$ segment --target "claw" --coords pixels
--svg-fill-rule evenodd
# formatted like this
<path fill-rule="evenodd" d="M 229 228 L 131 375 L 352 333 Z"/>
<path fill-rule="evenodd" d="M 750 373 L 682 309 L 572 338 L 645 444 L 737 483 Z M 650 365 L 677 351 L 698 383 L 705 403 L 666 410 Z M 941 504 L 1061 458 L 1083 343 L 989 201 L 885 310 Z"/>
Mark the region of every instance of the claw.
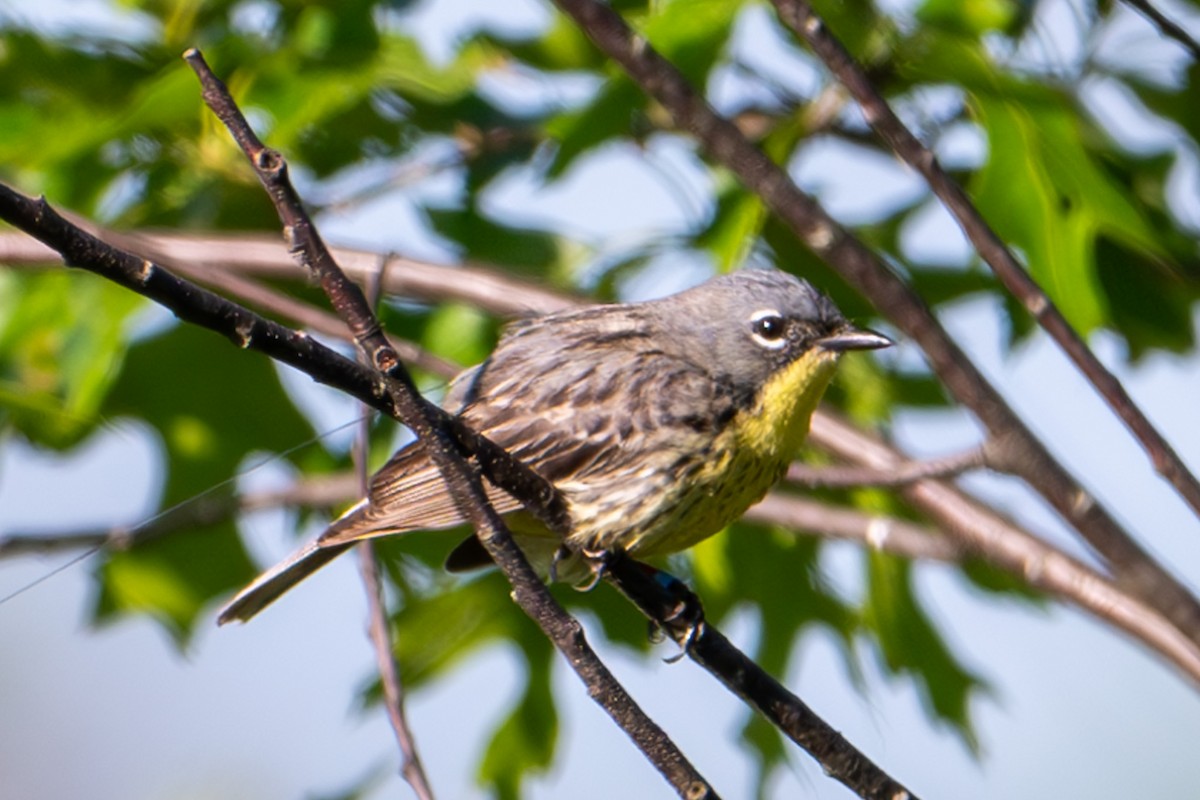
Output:
<path fill-rule="evenodd" d="M 608 568 L 610 553 L 604 550 L 591 550 L 582 547 L 578 552 L 588 563 L 592 571 L 592 578 L 585 584 L 575 586 L 578 591 L 585 592 L 592 590 L 603 578 Z"/>
<path fill-rule="evenodd" d="M 703 617 L 690 602 L 683 601 L 676 608 L 664 621 L 673 622 L 687 615 L 693 617 L 686 625 L 686 632 L 680 643 L 680 651 L 674 655 L 663 659 L 665 663 L 670 664 L 676 663 L 683 659 L 703 634 L 705 625 Z"/>

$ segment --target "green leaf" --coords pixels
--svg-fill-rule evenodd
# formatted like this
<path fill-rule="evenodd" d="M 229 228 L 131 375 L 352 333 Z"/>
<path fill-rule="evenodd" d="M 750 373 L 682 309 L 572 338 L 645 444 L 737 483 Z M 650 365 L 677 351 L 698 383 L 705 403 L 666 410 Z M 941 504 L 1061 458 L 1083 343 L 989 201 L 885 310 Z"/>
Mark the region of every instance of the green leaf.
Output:
<path fill-rule="evenodd" d="M 640 28 L 654 48 L 680 70 L 692 85 L 702 87 L 706 85 L 709 73 L 726 46 L 733 29 L 733 21 L 744 5 L 741 0 L 667 0 L 649 5 L 652 11 Z"/>
<path fill-rule="evenodd" d="M 951 31 L 978 37 L 990 32 L 1007 30 L 1020 15 L 1022 4 L 1014 0 L 925 0 L 917 10 L 916 17 L 919 22 L 939 26 Z"/>
<path fill-rule="evenodd" d="M 404 606 L 391 618 L 395 627 L 396 655 L 407 685 L 416 687 L 437 678 L 458 661 L 491 641 L 507 639 L 519 626 L 518 615 L 511 613 L 517 608 L 508 598 L 507 583 L 496 571 L 472 580 L 455 580 L 456 585 L 431 593 L 415 593 L 406 590 Z M 458 541 L 447 536 L 447 544 Z"/>
<path fill-rule="evenodd" d="M 707 249 L 713 254 L 719 271 L 727 272 L 741 265 L 745 260 L 756 242 L 766 216 L 766 210 L 761 200 L 755 195 L 746 191 L 738 184 L 727 182 L 725 186 L 718 192 L 715 212 L 711 223 L 696 239 L 696 245 Z"/>
<path fill-rule="evenodd" d="M 43 272 L 24 273 L 0 272 L 0 422 L 10 425 L 38 445 L 61 450 L 76 445 L 104 421 L 101 408 L 109 388 L 119 372 L 125 354 L 131 317 L 145 303 L 136 295 L 96 276 L 54 267 Z"/>
<path fill-rule="evenodd" d="M 546 134 L 559 143 L 553 159 L 545 170 L 550 179 L 560 177 L 584 154 L 617 138 L 633 137 L 639 126 L 646 100 L 636 85 L 626 78 L 618 77 L 606 84 L 587 105 L 580 109 L 560 114 L 545 125 Z"/>
<path fill-rule="evenodd" d="M 867 557 L 869 593 L 863 611 L 863 621 L 874 633 L 887 668 L 893 672 L 911 675 L 917 682 L 927 711 L 935 717 L 950 724 L 968 746 L 975 750 L 977 744 L 971 722 L 969 703 L 973 693 L 986 687 L 980 678 L 961 664 L 951 652 L 914 594 L 911 583 L 911 565 L 906 561 L 872 550 Z"/>
<path fill-rule="evenodd" d="M 556 653 L 541 631 L 533 631 L 534 635 L 522 637 L 520 643 L 527 666 L 526 682 L 521 696 L 509 714 L 496 729 L 489 743 L 479 770 L 480 781 L 493 789 L 497 797 L 507 800 L 522 798 L 521 783 L 531 772 L 544 771 L 552 762 L 557 740 L 558 718 L 552 695 L 551 666 Z"/>
<path fill-rule="evenodd" d="M 489 316 L 477 308 L 461 303 L 447 303 L 438 307 L 431 315 L 421 343 L 428 349 L 449 360 L 466 365 L 478 364 L 484 360 L 496 344 L 496 326 Z"/>
<path fill-rule="evenodd" d="M 559 241 L 555 236 L 540 231 L 507 226 L 489 219 L 475 209 L 428 209 L 426 213 L 435 230 L 464 249 L 463 259 L 503 264 L 524 273 L 545 276 L 563 267 L 564 261 Z"/>

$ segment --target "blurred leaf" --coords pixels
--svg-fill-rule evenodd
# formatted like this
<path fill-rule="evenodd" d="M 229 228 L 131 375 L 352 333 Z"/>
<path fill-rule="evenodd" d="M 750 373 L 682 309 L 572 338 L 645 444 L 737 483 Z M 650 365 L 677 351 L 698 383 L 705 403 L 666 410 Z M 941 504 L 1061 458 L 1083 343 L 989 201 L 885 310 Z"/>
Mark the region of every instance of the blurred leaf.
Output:
<path fill-rule="evenodd" d="M 539 36 L 517 40 L 506 38 L 501 34 L 496 37 L 480 37 L 501 44 L 516 60 L 537 69 L 551 71 L 597 71 L 605 68 L 606 60 L 572 19 L 556 9 L 548 29 Z"/>
<path fill-rule="evenodd" d="M 1192 310 L 1197 294 L 1197 281 L 1186 282 L 1182 275 L 1165 270 L 1161 263 L 1146 258 L 1144 253 L 1125 247 L 1119 242 L 1102 236 L 1096 242 L 1096 259 L 1099 278 L 1108 296 L 1112 298 L 1111 314 L 1113 322 L 1129 344 L 1131 359 L 1137 359 L 1151 347 L 1181 352 L 1191 350 L 1195 344 Z"/>
<path fill-rule="evenodd" d="M 1182 128 L 1193 142 L 1200 142 L 1200 120 L 1195 112 L 1200 103 L 1200 63 L 1193 61 L 1188 67 L 1177 90 L 1169 89 L 1140 80 L 1134 75 L 1129 77 L 1130 84 L 1139 99 L 1151 109 Z"/>
<path fill-rule="evenodd" d="M 702 87 L 706 85 L 710 72 L 725 48 L 732 30 L 732 24 L 744 3 L 739 0 L 665 0 L 651 5 L 651 10 L 642 27 L 642 32 L 658 52 L 666 58 L 694 85 Z"/>
<path fill-rule="evenodd" d="M 590 103 L 580 109 L 564 113 L 549 121 L 546 126 L 547 135 L 559 142 L 555 154 L 546 171 L 547 176 L 552 179 L 562 176 L 579 157 L 595 148 L 612 140 L 632 136 L 637 127 L 637 119 L 642 114 L 645 101 L 639 89 L 627 78 L 615 78 L 600 90 Z"/>
<path fill-rule="evenodd" d="M 738 185 L 728 184 L 717 195 L 717 202 L 712 224 L 696 238 L 696 245 L 707 249 L 714 255 L 719 272 L 728 272 L 744 263 L 758 236 L 767 212 L 758 196 L 747 192 Z"/>
<path fill-rule="evenodd" d="M 439 676 L 452 665 L 486 643 L 512 635 L 519 615 L 507 613 L 516 607 L 508 600 L 507 583 L 498 573 L 493 572 L 472 580 L 457 580 L 454 586 L 433 594 L 410 594 L 402 608 L 393 617 L 396 634 L 396 654 L 407 685 L 416 687 Z"/>
<path fill-rule="evenodd" d="M 978 748 L 970 717 L 969 701 L 975 691 L 986 688 L 981 679 L 962 665 L 952 653 L 916 598 L 911 585 L 911 564 L 878 551 L 870 551 L 867 558 L 869 591 L 863 611 L 865 624 L 874 632 L 887 668 L 892 672 L 909 674 L 917 681 L 928 712 L 951 725 L 972 750 Z"/>
<path fill-rule="evenodd" d="M 954 32 L 967 34 L 977 37 L 989 32 L 1007 30 L 1018 16 L 1021 4 L 1013 0 L 931 0 L 925 0 L 918 8 L 916 17 L 919 22 L 938 26 Z"/>
<path fill-rule="evenodd" d="M 437 232 L 465 248 L 463 259 L 505 264 L 525 274 L 551 273 L 561 265 L 562 255 L 557 237 L 540 231 L 506 226 L 485 217 L 475 209 L 428 209 L 426 213 L 432 225 Z"/>
<path fill-rule="evenodd" d="M 101 409 L 109 387 L 118 374 L 125 354 L 130 318 L 145 303 L 136 295 L 112 283 L 86 273 L 57 269 L 30 273 L 0 272 L 0 424 L 13 427 L 36 444 L 60 450 L 74 446 L 104 421 Z"/>
<path fill-rule="evenodd" d="M 425 330 L 422 344 L 428 349 L 443 357 L 464 365 L 478 364 L 484 361 L 496 344 L 496 331 L 494 322 L 485 314 L 476 308 L 460 303 L 446 303 L 434 311 Z"/>
<path fill-rule="evenodd" d="M 520 644 L 527 665 L 526 682 L 522 694 L 510 713 L 496 729 L 487 747 L 479 772 L 480 781 L 495 791 L 497 797 L 512 800 L 522 797 L 521 783 L 530 773 L 543 771 L 551 764 L 557 740 L 558 718 L 551 692 L 551 665 L 556 653 L 541 631 L 532 630 L 533 635 L 521 637 Z"/>
<path fill-rule="evenodd" d="M 238 350 L 210 332 L 182 324 L 135 344 L 128 352 L 125 367 L 113 388 L 105 412 L 141 418 L 159 434 L 166 453 L 161 508 L 166 509 L 218 487 L 220 494 L 230 494 L 232 485 L 225 485 L 252 451 L 282 452 L 313 437 L 313 429 L 284 392 L 269 361 L 260 354 Z M 234 525 L 229 522 L 153 540 L 135 549 L 113 554 L 102 569 L 103 584 L 94 614 L 98 623 L 130 611 L 152 612 L 183 643 L 205 603 L 243 583 L 257 571 L 245 553 Z"/>

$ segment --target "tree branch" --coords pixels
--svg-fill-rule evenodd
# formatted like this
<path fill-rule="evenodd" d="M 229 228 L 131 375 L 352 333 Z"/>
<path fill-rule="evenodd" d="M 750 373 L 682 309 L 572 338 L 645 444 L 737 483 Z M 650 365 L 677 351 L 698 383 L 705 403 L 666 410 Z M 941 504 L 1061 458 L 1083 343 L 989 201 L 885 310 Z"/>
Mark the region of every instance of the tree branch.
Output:
<path fill-rule="evenodd" d="M 683 600 L 654 577 L 656 572 L 618 553 L 606 563 L 606 576 L 614 586 L 678 643 L 693 660 L 720 680 L 731 691 L 757 710 L 790 739 L 813 756 L 827 773 L 866 800 L 918 799 L 915 795 L 881 769 L 816 714 L 803 702 L 737 648 L 720 632 L 687 612 L 699 612 L 699 601 L 688 590 Z"/>
<path fill-rule="evenodd" d="M 400 419 L 413 430 L 440 471 L 460 512 L 472 524 L 482 545 L 513 585 L 513 598 L 555 644 L 589 690 L 589 694 L 609 714 L 683 798 L 716 797 L 713 790 L 654 721 L 634 701 L 587 644 L 581 625 L 560 607 L 526 561 L 501 518 L 488 501 L 479 471 L 465 461 L 468 454 L 483 460 L 485 437 L 455 431 L 448 415 L 436 411 L 420 395 L 395 351 L 388 343 L 361 290 L 346 278 L 327 251 L 287 177 L 286 163 L 278 152 L 268 149 L 257 139 L 223 84 L 214 76 L 198 51 L 192 48 L 183 55 L 202 82 L 204 101 L 223 122 L 248 157 L 279 213 L 292 254 L 317 278 L 340 316 L 344 319 L 395 404 Z M 555 490 L 494 444 L 496 462 L 514 470 L 507 485 L 500 483 L 554 531 L 565 534 L 568 524 L 565 506 Z"/>
<path fill-rule="evenodd" d="M 1006 287 L 1059 346 L 1140 443 L 1157 471 L 1179 494 L 1200 516 L 1200 484 L 1168 442 L 1132 399 L 1118 378 L 1101 363 L 1033 277 L 1018 262 L 1016 257 L 984 219 L 962 188 L 943 170 L 932 153 L 906 127 L 860 67 L 805 0 L 772 0 L 782 21 L 815 52 L 838 81 L 848 89 L 858 103 L 866 120 L 901 160 L 919 172 L 956 220 L 979 254 Z"/>
<path fill-rule="evenodd" d="M 736 127 L 713 110 L 675 67 L 638 36 L 612 8 L 595 0 L 555 0 L 556 4 L 577 22 L 586 35 L 669 113 L 677 126 L 691 133 L 708 156 L 737 175 L 798 237 L 923 349 L 934 372 L 953 395 L 974 412 L 996 441 L 1004 443 L 1005 467 L 1020 475 L 1109 562 L 1123 584 L 1158 610 L 1195 642 L 1200 642 L 1200 604 L 1187 588 L 1148 554 L 1048 451 L 953 341 L 921 298 L 865 245 L 834 220 L 813 198 L 799 190 L 784 170 L 743 137 Z"/>
<path fill-rule="evenodd" d="M 408 723 L 405 707 L 406 694 L 395 654 L 376 549 L 374 540 L 364 540 L 355 545 L 368 605 L 368 634 L 376 659 L 385 709 L 401 754 L 401 774 L 419 800 L 433 800 L 433 791 L 417 750 L 415 738 Z M 370 433 L 370 410 L 360 404 L 363 413 L 359 420 L 352 455 L 359 496 L 365 497 L 369 494 L 368 456 Z M 385 271 L 386 260 L 380 260 L 380 267 L 365 287 L 370 309 L 378 308 L 380 278 Z"/>
<path fill-rule="evenodd" d="M 357 544 L 355 548 L 359 556 L 360 573 L 363 580 L 368 602 L 368 633 L 373 646 L 383 691 L 385 707 L 402 756 L 401 774 L 420 800 L 432 800 L 433 794 L 405 714 L 404 701 L 405 694 L 398 667 L 394 657 L 389 623 L 383 597 L 383 587 L 373 541 L 367 540 Z"/>
<path fill-rule="evenodd" d="M 986 446 L 941 458 L 924 461 L 906 461 L 892 469 L 878 470 L 857 466 L 829 465 L 813 466 L 799 462 L 792 463 L 787 470 L 786 480 L 808 489 L 823 489 L 868 487 L 893 488 L 910 484 L 922 479 L 933 478 L 951 478 L 972 470 L 989 466 Z"/>
<path fill-rule="evenodd" d="M 1194 60 L 1200 61 L 1200 44 L 1183 27 L 1176 23 L 1159 10 L 1147 0 L 1123 0 L 1125 4 L 1135 9 L 1145 17 L 1160 30 L 1162 34 L 1176 41 L 1186 49 Z"/>
<path fill-rule="evenodd" d="M 1073 604 L 1147 645 L 1176 667 L 1195 686 L 1200 687 L 1200 648 L 1166 618 L 1162 613 L 1114 581 L 1046 543 L 945 482 L 925 479 L 900 489 L 904 497 L 937 524 L 944 533 L 960 542 L 965 552 L 1023 579 L 1028 585 Z M 906 459 L 894 448 L 825 411 L 814 415 L 810 439 L 814 444 L 849 462 L 884 471 L 903 467 Z"/>
<path fill-rule="evenodd" d="M 810 532 L 829 539 L 841 539 L 856 542 L 867 548 L 912 560 L 960 563 L 965 560 L 966 550 L 960 542 L 946 536 L 939 531 L 891 517 L 867 513 L 850 508 L 823 503 L 776 491 L 770 493 L 745 513 L 744 519 L 762 524 L 777 525 L 799 532 Z"/>

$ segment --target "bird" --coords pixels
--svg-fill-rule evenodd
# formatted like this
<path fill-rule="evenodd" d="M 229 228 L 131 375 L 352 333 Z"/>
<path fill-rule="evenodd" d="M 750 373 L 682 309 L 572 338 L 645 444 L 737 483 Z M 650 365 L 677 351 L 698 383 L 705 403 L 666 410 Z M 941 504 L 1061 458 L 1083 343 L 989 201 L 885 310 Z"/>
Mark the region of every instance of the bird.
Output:
<path fill-rule="evenodd" d="M 546 577 L 580 585 L 596 571 L 597 557 L 620 550 L 637 559 L 683 551 L 735 521 L 780 480 L 807 435 L 811 418 L 845 351 L 882 349 L 893 344 L 885 335 L 851 324 L 828 297 L 788 272 L 773 268 L 742 268 L 665 298 L 639 302 L 588 306 L 515 321 L 508 326 L 488 358 L 453 379 L 441 405 L 554 485 L 567 505 L 569 528 L 564 539 L 549 530 L 504 491 L 487 483 L 489 500 L 505 519 L 529 561 Z M 400 448 L 370 480 L 366 497 L 331 523 L 321 535 L 238 593 L 219 614 L 217 622 L 246 621 L 358 541 L 412 531 L 448 528 L 464 523 L 443 479 L 419 440 Z M 446 569 L 463 572 L 491 563 L 480 542 L 472 535 L 448 555 Z"/>

